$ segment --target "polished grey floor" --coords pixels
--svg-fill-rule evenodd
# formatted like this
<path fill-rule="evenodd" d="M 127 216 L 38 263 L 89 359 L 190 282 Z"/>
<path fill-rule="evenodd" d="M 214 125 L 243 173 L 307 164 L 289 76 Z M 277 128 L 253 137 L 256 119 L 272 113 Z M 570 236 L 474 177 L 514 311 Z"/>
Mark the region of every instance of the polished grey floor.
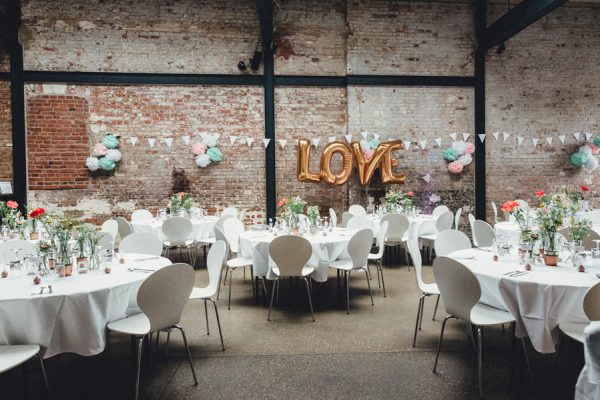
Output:
<path fill-rule="evenodd" d="M 253 298 L 249 276 L 245 280 L 241 271 L 236 271 L 233 282 L 231 310 L 227 310 L 227 286 L 223 287 L 219 307 L 227 351 L 221 351 L 214 313 L 209 307 L 210 335 L 206 335 L 203 302 L 188 302 L 181 322 L 188 335 L 200 384 L 194 387 L 181 336 L 173 331 L 168 362 L 165 358 L 164 333 L 158 350 L 152 345 L 143 370 L 141 394 L 144 399 L 477 399 L 476 360 L 464 323 L 451 320 L 448 324 L 437 374 L 431 373 L 441 322 L 445 312 L 441 303 L 436 320 L 432 320 L 434 300 L 428 298 L 422 329 L 419 333 L 416 347 L 412 348 L 412 336 L 419 294 L 416 288 L 414 269 L 409 272 L 406 266 L 387 266 L 385 270 L 387 299 L 378 287 L 375 273 L 371 281 L 375 305 L 371 307 L 365 276 L 357 274 L 351 278 L 351 313 L 346 315 L 343 293 L 337 288 L 335 274 L 331 272 L 329 283 L 313 286 L 313 297 L 316 309 L 316 323 L 311 320 L 305 293 L 300 283 L 284 282 L 281 286 L 281 296 L 269 323 L 263 296 L 257 301 Z M 499 327 L 484 331 L 484 382 L 486 399 L 572 399 L 577 377 L 583 365 L 582 345 L 565 341 L 557 368 L 554 355 L 540 355 L 528 346 L 533 376 L 530 383 L 522 364 L 522 355 L 517 347 L 513 354 L 509 332 Z M 88 357 L 66 354 L 46 360 L 53 399 L 127 399 L 133 396 L 133 361 L 129 338 L 114 335 L 108 354 Z M 44 398 L 38 366 L 32 363 L 0 376 L 0 399 Z M 197 286 L 206 285 L 207 271 L 199 268 L 196 279 Z M 431 267 L 425 267 L 425 276 L 431 279 Z"/>

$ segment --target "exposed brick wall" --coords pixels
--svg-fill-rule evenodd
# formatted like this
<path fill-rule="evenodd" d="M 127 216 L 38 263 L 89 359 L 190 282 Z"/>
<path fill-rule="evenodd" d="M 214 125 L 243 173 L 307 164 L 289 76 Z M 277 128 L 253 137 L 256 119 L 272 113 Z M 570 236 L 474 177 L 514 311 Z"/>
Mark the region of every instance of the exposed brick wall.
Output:
<path fill-rule="evenodd" d="M 10 90 L 10 83 L 0 81 L 0 181 L 12 181 L 13 177 L 13 171 L 12 142 L 11 111 Z"/>

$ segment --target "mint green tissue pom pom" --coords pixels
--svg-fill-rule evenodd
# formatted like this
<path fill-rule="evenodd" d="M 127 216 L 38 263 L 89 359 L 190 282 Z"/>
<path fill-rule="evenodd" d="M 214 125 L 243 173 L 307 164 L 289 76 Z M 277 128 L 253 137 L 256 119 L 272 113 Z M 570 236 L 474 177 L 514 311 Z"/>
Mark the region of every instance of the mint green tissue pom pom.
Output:
<path fill-rule="evenodd" d="M 571 164 L 577 167 L 581 167 L 585 164 L 587 160 L 587 156 L 583 153 L 579 152 L 575 152 L 570 156 L 570 160 Z"/>
<path fill-rule="evenodd" d="M 443 156 L 445 160 L 450 161 L 454 161 L 458 159 L 458 155 L 457 151 L 452 148 L 448 148 L 443 151 Z"/>
<path fill-rule="evenodd" d="M 212 147 L 212 148 L 207 149 L 207 154 L 211 162 L 219 162 L 223 160 L 223 156 L 221 151 L 216 147 Z"/>
<path fill-rule="evenodd" d="M 597 137 L 594 137 L 593 141 L 594 145 L 597 145 L 595 146 L 600 147 L 600 136 L 595 136 Z"/>
<path fill-rule="evenodd" d="M 119 139 L 114 135 L 112 134 L 108 134 L 103 138 L 102 143 L 106 148 L 111 149 L 115 149 L 119 144 Z"/>
<path fill-rule="evenodd" d="M 379 146 L 380 142 L 378 139 L 374 139 L 370 141 L 370 148 L 374 150 Z"/>
<path fill-rule="evenodd" d="M 115 169 L 116 165 L 116 163 L 110 159 L 106 157 L 99 158 L 98 165 L 102 170 L 107 171 L 111 171 Z"/>

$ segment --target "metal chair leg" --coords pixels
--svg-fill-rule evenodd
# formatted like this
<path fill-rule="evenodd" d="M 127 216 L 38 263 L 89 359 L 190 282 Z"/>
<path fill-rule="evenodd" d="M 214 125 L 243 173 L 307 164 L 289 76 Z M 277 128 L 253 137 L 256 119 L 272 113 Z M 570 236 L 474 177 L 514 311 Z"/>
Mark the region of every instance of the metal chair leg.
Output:
<path fill-rule="evenodd" d="M 349 271 L 344 271 L 346 283 L 346 297 L 347 313 L 349 316 Z"/>
<path fill-rule="evenodd" d="M 432 319 L 434 321 L 435 321 L 435 317 L 437 312 L 438 307 L 440 298 L 440 296 L 438 293 L 437 298 Z"/>
<path fill-rule="evenodd" d="M 206 321 L 207 333 L 208 336 L 210 334 L 209 329 L 209 323 L 207 307 L 207 301 L 208 300 L 204 299 L 205 317 Z"/>
<path fill-rule="evenodd" d="M 383 290 L 384 297 L 387 297 L 386 293 L 384 277 L 383 272 L 382 266 L 381 262 L 379 262 L 378 267 L 381 274 L 381 278 Z"/>
<path fill-rule="evenodd" d="M 173 326 L 177 329 L 179 329 L 182 335 L 185 347 L 186 347 L 188 359 L 192 373 L 194 381 L 194 385 L 197 385 L 198 383 L 196 375 L 191 356 L 191 354 L 187 341 L 186 335 L 184 330 L 181 326 L 177 325 Z"/>
<path fill-rule="evenodd" d="M 365 271 L 367 275 L 367 280 L 369 292 L 370 298 L 371 298 L 372 306 L 374 306 L 374 303 L 371 290 L 370 283 L 370 282 L 368 278 L 368 273 Z"/>
<path fill-rule="evenodd" d="M 262 277 L 260 280 L 262 281 L 263 290 L 265 298 L 265 302 L 267 301 L 268 297 L 268 292 L 267 290 L 265 281 L 266 277 Z"/>
<path fill-rule="evenodd" d="M 305 276 L 303 279 L 306 285 L 308 300 L 309 300 L 309 304 L 313 321 L 314 323 L 315 321 L 314 312 L 312 302 L 311 293 L 308 280 Z"/>
<path fill-rule="evenodd" d="M 272 308 L 275 291 L 276 285 L 278 281 L 278 278 L 276 278 L 273 284 L 273 287 L 271 293 L 271 298 L 269 308 L 268 316 L 267 320 L 270 321 L 271 310 Z"/>
<path fill-rule="evenodd" d="M 421 311 L 422 305 L 423 304 L 425 295 L 422 295 L 419 300 L 418 309 L 415 325 L 413 340 L 413 347 L 416 347 L 416 340 Z"/>
<path fill-rule="evenodd" d="M 139 388 L 141 369 L 141 363 L 143 348 L 143 336 L 136 338 L 137 344 L 137 356 L 136 373 L 135 388 L 134 399 L 137 400 L 139 397 Z"/>
<path fill-rule="evenodd" d="M 380 272 L 379 265 L 381 261 L 382 260 L 377 260 L 377 266 L 376 266 L 378 282 L 378 287 L 381 288 L 381 283 Z"/>
<path fill-rule="evenodd" d="M 559 360 L 559 354 L 562 336 L 562 335 L 559 330 L 557 345 L 556 346 L 554 365 L 553 367 L 554 371 L 556 371 L 558 366 Z"/>
<path fill-rule="evenodd" d="M 483 373 L 482 366 L 483 368 L 482 361 L 482 329 L 480 326 L 476 326 L 477 339 L 478 365 L 478 373 L 479 391 L 480 399 L 483 399 Z"/>
<path fill-rule="evenodd" d="M 211 300 L 214 306 L 217 322 L 219 331 L 222 348 L 222 351 L 225 351 L 224 342 L 222 332 L 219 315 L 217 306 L 216 302 L 215 302 Z"/>
<path fill-rule="evenodd" d="M 420 314 L 419 325 L 418 329 L 421 330 L 422 325 L 422 321 L 424 312 L 424 307 L 425 299 L 423 299 L 423 302 L 421 304 L 421 309 Z M 424 294 L 424 297 L 426 297 L 429 295 Z"/>
<path fill-rule="evenodd" d="M 50 390 L 49 386 L 46 372 L 44 364 L 43 359 L 40 353 L 38 353 L 38 357 L 40 364 L 42 375 L 44 382 L 46 390 L 46 394 L 50 394 Z"/>
<path fill-rule="evenodd" d="M 231 298 L 232 279 L 234 269 L 233 268 L 229 274 L 229 288 L 228 305 L 228 310 L 230 310 Z"/>
<path fill-rule="evenodd" d="M 450 315 L 444 319 L 442 326 L 439 340 L 438 345 L 436 356 L 433 369 L 433 373 L 436 373 L 436 370 L 440 352 L 446 323 L 449 319 L 454 317 Z"/>

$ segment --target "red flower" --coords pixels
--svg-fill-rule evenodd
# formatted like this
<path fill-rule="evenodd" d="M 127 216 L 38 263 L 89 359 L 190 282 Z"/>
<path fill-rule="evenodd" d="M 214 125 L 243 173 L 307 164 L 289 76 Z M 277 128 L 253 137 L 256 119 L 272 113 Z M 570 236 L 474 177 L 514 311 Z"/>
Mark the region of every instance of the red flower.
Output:
<path fill-rule="evenodd" d="M 181 198 L 181 197 L 185 196 L 186 193 L 184 192 L 178 192 L 177 195 L 178 196 Z"/>
<path fill-rule="evenodd" d="M 513 209 L 519 207 L 519 202 L 517 201 L 507 201 L 501 206 L 501 210 L 504 212 L 505 212 L 509 213 L 513 211 Z"/>
<path fill-rule="evenodd" d="M 583 185 L 581 186 L 580 187 L 583 192 L 588 192 L 590 190 L 588 186 L 586 186 Z"/>
<path fill-rule="evenodd" d="M 544 196 L 545 194 L 544 190 L 539 190 L 535 192 L 535 195 L 538 197 Z"/>
<path fill-rule="evenodd" d="M 29 215 L 31 219 L 36 218 L 42 216 L 45 212 L 44 208 L 37 208 L 33 210 L 32 210 Z"/>
<path fill-rule="evenodd" d="M 8 201 L 6 202 L 6 206 L 8 206 L 10 208 L 16 209 L 18 207 L 18 203 L 14 201 Z"/>
<path fill-rule="evenodd" d="M 287 203 L 288 199 L 289 198 L 285 197 L 281 199 L 278 203 L 278 207 L 282 207 Z"/>
<path fill-rule="evenodd" d="M 407 196 L 411 197 L 415 194 L 411 191 L 409 191 L 408 193 L 407 191 Z"/>

